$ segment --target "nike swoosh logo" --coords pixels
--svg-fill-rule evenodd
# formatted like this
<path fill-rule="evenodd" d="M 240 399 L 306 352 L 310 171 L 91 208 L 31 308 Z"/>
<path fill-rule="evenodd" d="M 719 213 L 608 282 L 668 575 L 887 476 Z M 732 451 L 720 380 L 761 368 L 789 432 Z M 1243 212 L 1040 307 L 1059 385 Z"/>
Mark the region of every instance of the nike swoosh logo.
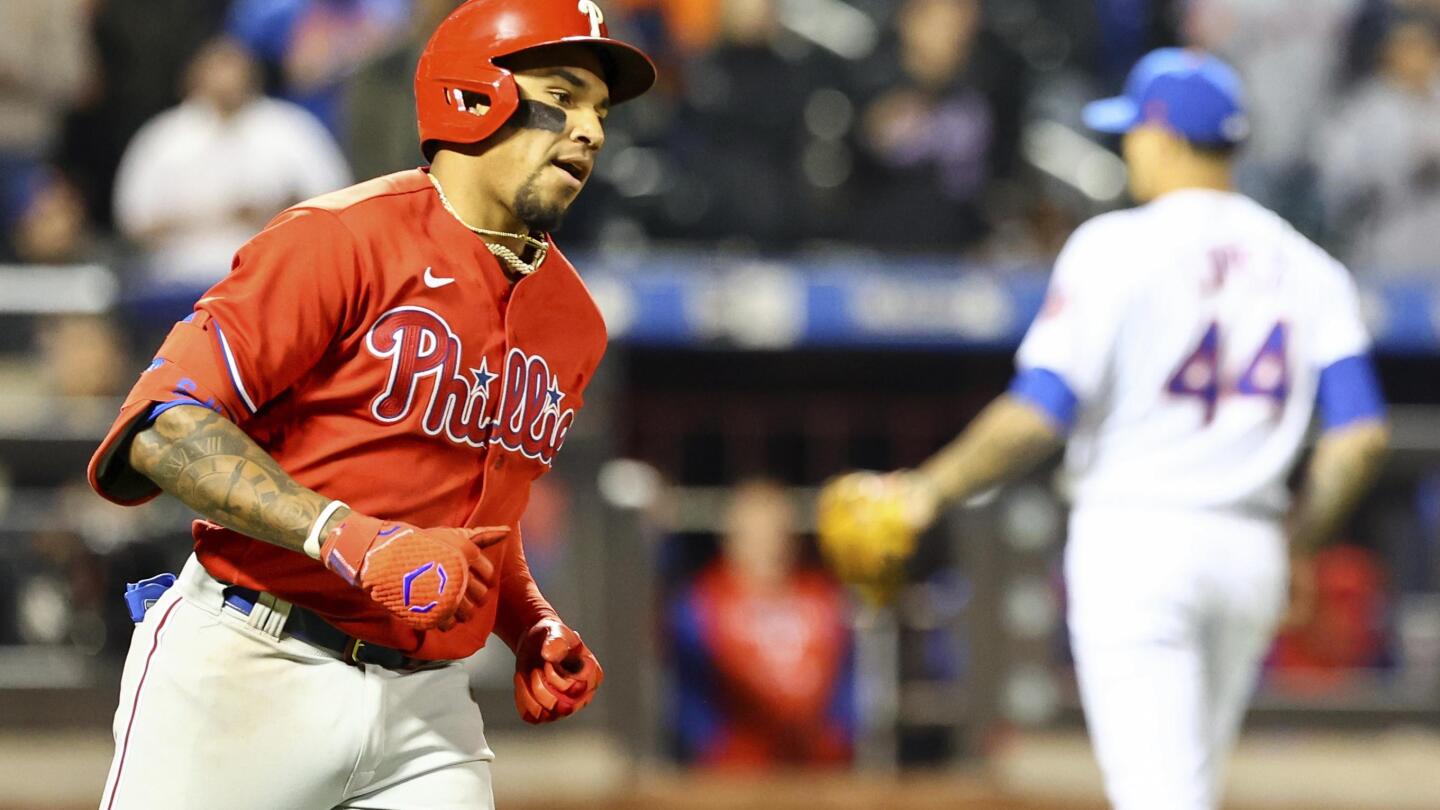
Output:
<path fill-rule="evenodd" d="M 424 272 L 423 279 L 428 288 L 439 288 L 454 283 L 456 279 L 452 277 L 450 278 L 440 278 L 433 275 L 432 267 L 427 266 Z"/>

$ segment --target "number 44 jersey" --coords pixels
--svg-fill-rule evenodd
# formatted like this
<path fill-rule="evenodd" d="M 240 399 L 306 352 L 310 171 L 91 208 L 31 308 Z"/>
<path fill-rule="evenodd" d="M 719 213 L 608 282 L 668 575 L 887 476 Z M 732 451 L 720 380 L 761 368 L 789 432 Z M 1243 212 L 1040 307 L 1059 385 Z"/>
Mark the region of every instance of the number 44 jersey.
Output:
<path fill-rule="evenodd" d="M 1236 509 L 1276 515 L 1289 505 L 1285 481 L 1303 444 L 1327 370 L 1366 362 L 1369 345 L 1354 286 L 1345 268 L 1269 211 L 1238 193 L 1192 189 L 1170 193 L 1141 208 L 1100 216 L 1078 229 L 1059 256 L 1045 304 L 1018 352 L 1021 377 L 1038 372 L 1052 377 L 1074 414 L 1066 466 L 1075 505 L 1141 505 L 1173 508 Z"/>

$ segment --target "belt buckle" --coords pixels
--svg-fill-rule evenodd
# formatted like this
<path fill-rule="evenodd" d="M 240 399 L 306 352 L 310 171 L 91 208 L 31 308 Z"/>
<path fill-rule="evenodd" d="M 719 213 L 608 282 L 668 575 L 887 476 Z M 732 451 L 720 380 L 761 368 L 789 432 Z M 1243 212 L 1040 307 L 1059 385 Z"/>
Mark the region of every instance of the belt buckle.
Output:
<path fill-rule="evenodd" d="M 364 641 L 358 638 L 352 638 L 348 645 L 348 652 L 346 655 L 347 662 L 358 666 L 364 663 L 359 658 L 362 649 L 365 645 Z"/>

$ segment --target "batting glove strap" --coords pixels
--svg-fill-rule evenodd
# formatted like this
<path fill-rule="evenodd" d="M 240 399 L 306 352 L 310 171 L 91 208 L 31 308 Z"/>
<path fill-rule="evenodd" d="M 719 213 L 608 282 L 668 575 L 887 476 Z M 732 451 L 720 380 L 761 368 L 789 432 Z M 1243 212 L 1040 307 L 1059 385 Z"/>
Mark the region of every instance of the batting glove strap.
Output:
<path fill-rule="evenodd" d="M 319 552 L 319 558 L 325 565 L 352 586 L 360 587 L 361 575 L 367 553 L 388 526 L 384 521 L 353 512 L 327 534 Z M 404 524 L 390 523 L 391 535 L 398 533 Z"/>

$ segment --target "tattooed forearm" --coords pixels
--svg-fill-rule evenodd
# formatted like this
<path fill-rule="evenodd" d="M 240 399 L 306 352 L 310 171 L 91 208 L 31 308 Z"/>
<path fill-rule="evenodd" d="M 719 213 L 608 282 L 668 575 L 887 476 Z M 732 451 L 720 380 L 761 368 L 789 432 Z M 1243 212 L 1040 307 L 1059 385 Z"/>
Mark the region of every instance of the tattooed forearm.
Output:
<path fill-rule="evenodd" d="M 299 552 L 314 521 L 329 499 L 298 484 L 237 425 L 205 408 L 187 405 L 169 409 L 133 440 L 128 458 L 133 468 L 206 518 L 243 534 Z M 333 524 L 347 511 L 342 509 L 329 522 Z"/>

